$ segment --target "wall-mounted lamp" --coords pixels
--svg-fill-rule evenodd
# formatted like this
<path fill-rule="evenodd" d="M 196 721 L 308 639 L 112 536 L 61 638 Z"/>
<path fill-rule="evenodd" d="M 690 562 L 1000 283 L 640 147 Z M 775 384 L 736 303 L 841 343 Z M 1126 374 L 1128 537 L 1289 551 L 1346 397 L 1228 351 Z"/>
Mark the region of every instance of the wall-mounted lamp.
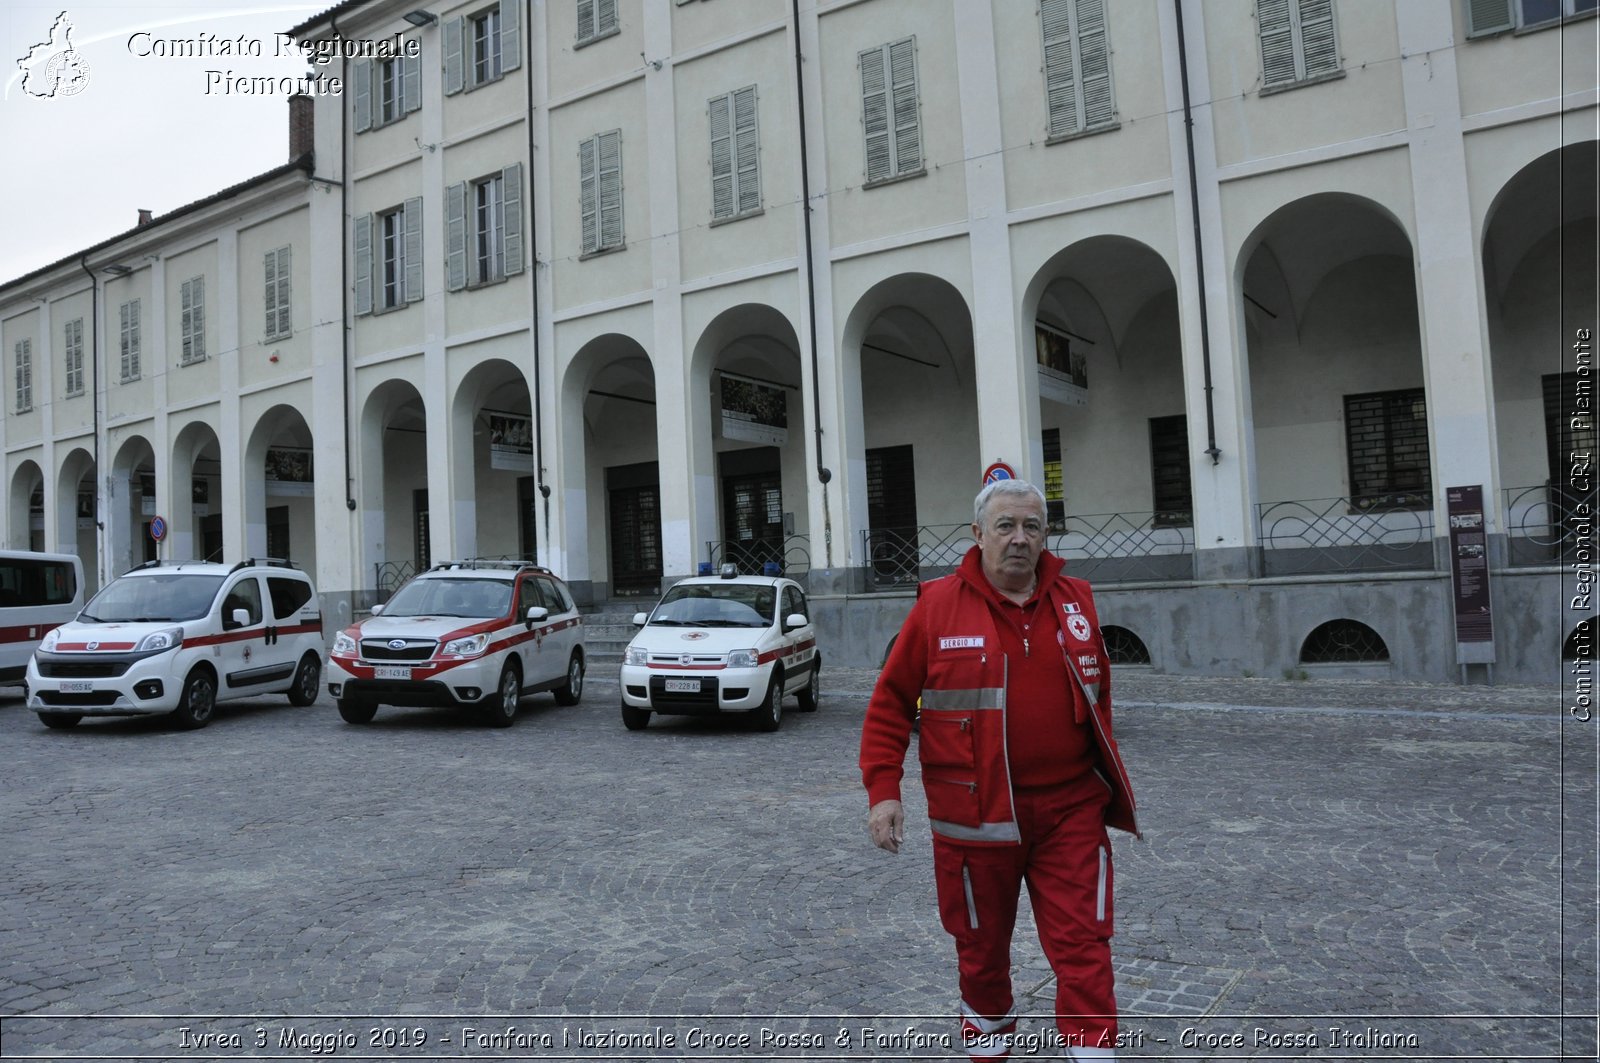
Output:
<path fill-rule="evenodd" d="M 111 264 L 102 267 L 102 272 L 118 277 L 127 276 L 133 272 L 132 267 L 122 264 Z"/>
<path fill-rule="evenodd" d="M 429 11 L 418 9 L 406 13 L 402 16 L 405 21 L 416 27 L 425 27 L 438 22 L 438 17 Z"/>

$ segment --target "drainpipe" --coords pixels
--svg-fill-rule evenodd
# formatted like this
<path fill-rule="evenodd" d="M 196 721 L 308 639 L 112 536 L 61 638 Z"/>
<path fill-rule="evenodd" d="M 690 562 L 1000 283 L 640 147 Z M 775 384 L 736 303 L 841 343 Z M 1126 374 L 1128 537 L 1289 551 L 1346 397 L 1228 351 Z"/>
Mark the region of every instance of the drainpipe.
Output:
<path fill-rule="evenodd" d="M 831 516 L 827 487 L 833 474 L 823 463 L 819 362 L 817 352 L 817 319 L 814 286 L 814 254 L 812 232 L 812 211 L 809 182 L 806 125 L 804 99 L 803 58 L 801 45 L 799 0 L 792 0 L 796 86 L 804 230 L 805 237 L 806 289 L 811 341 L 810 359 L 812 368 L 814 432 L 816 455 L 816 477 L 821 486 L 824 514 L 824 535 L 825 567 L 833 568 Z"/>
<path fill-rule="evenodd" d="M 1191 197 L 1199 304 L 1208 447 L 1205 452 L 1216 466 L 1220 462 L 1221 452 L 1216 443 L 1206 287 L 1201 226 L 1201 211 L 1198 194 L 1192 111 L 1183 15 L 1184 0 L 1172 0 L 1175 13 L 1187 152 L 1188 177 Z"/>
<path fill-rule="evenodd" d="M 98 278 L 88 264 L 88 257 L 86 253 L 80 260 L 80 265 L 91 281 L 91 333 L 90 358 L 92 371 L 91 400 L 93 433 L 92 458 L 94 465 L 96 508 L 95 514 L 97 565 L 97 586 L 103 586 L 107 583 L 105 526 L 99 501 L 100 494 L 99 481 L 102 475 L 100 455 L 100 366 Z"/>
<path fill-rule="evenodd" d="M 352 356 L 351 352 L 352 304 L 350 299 L 349 248 L 350 219 L 348 208 L 349 125 L 341 115 L 339 126 L 340 137 L 341 259 L 341 303 L 342 401 L 346 495 L 347 510 L 353 512 L 359 508 L 353 493 L 353 478 L 351 474 L 351 416 L 350 409 Z M 341 60 L 341 84 L 349 85 L 349 58 L 346 54 Z M 332 16 L 329 22 L 335 38 L 342 36 L 337 26 L 337 16 Z M 356 540 L 359 553 L 360 532 Z"/>
<path fill-rule="evenodd" d="M 532 36 L 534 0 L 528 0 L 521 23 L 528 28 L 529 43 L 524 52 L 523 64 L 525 72 L 528 143 L 529 148 L 526 187 L 523 199 L 527 212 L 527 235 L 524 246 L 531 283 L 531 337 L 533 380 L 532 404 L 533 408 L 536 479 L 538 491 L 542 501 L 544 534 L 535 538 L 535 562 L 544 551 L 550 535 L 550 486 L 546 483 L 543 456 L 541 356 L 539 333 L 537 234 L 537 214 L 533 189 L 535 152 L 533 112 L 534 102 Z"/>

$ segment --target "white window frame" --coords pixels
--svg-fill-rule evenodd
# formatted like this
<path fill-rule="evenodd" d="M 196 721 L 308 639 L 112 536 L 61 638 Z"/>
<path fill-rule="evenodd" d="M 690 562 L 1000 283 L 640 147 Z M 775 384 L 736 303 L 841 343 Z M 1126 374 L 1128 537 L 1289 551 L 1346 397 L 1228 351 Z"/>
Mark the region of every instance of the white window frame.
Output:
<path fill-rule="evenodd" d="M 616 0 L 576 0 L 577 29 L 576 34 L 576 46 L 580 47 L 620 33 Z"/>
<path fill-rule="evenodd" d="M 862 51 L 857 55 L 861 79 L 865 188 L 925 173 L 920 115 L 920 96 L 915 35 Z M 881 167 L 875 167 L 874 158 L 885 159 Z"/>
<path fill-rule="evenodd" d="M 1528 20 L 1525 8 L 1526 0 L 1462 0 L 1469 39 L 1512 31 L 1519 32 L 1537 30 L 1560 25 L 1571 19 L 1594 17 L 1600 8 L 1593 0 L 1559 0 L 1560 14 L 1533 21 Z M 1579 3 L 1588 3 L 1587 7 L 1579 9 Z"/>
<path fill-rule="evenodd" d="M 1263 94 L 1344 76 L 1339 47 L 1338 16 L 1334 0 L 1256 0 L 1257 36 L 1262 67 L 1261 80 Z M 1320 39 L 1316 27 L 1326 24 L 1326 47 L 1330 58 L 1313 68 L 1307 52 L 1307 30 L 1312 30 L 1312 40 Z M 1282 38 L 1288 50 L 1274 55 L 1269 44 L 1269 36 Z M 1273 67 L 1283 67 L 1285 60 L 1292 64 L 1292 71 L 1277 71 Z M 1280 18 L 1286 23 L 1280 31 L 1273 26 Z"/>
<path fill-rule="evenodd" d="M 499 0 L 499 2 L 473 12 L 446 20 L 443 25 L 443 89 L 446 96 L 468 91 L 499 81 L 521 65 L 520 23 L 522 0 Z"/>
<path fill-rule="evenodd" d="M 74 397 L 84 394 L 84 375 L 83 318 L 78 318 L 65 322 L 63 339 L 64 359 L 64 392 L 67 397 Z"/>
<path fill-rule="evenodd" d="M 31 412 L 33 404 L 32 367 L 32 344 L 31 337 L 17 340 L 14 347 L 15 399 L 15 412 L 19 414 Z"/>
<path fill-rule="evenodd" d="M 580 238 L 583 257 L 619 250 L 626 246 L 623 210 L 623 187 L 621 130 L 617 129 L 595 135 L 580 142 L 579 152 L 580 170 Z M 607 154 L 614 155 L 614 165 L 606 165 Z"/>
<path fill-rule="evenodd" d="M 446 288 L 451 291 L 498 283 L 523 272 L 522 207 L 522 163 L 516 163 L 479 178 L 450 185 L 445 190 L 446 224 Z"/>
<path fill-rule="evenodd" d="M 503 77 L 501 45 L 500 10 L 497 5 L 467 17 L 472 51 L 471 62 L 471 80 L 473 85 L 481 85 Z"/>
<path fill-rule="evenodd" d="M 180 289 L 180 364 L 185 366 L 195 364 L 206 360 L 205 330 L 205 285 L 203 276 L 198 276 L 182 282 Z"/>
<path fill-rule="evenodd" d="M 405 219 L 403 206 L 377 213 L 377 230 L 375 234 L 374 263 L 374 305 L 377 310 L 390 310 L 405 304 Z"/>
<path fill-rule="evenodd" d="M 1118 128 L 1109 31 L 1109 3 L 1105 0 L 1040 0 L 1040 23 L 1048 142 Z M 1087 78 L 1085 70 L 1094 70 Z"/>
<path fill-rule="evenodd" d="M 389 58 L 376 60 L 374 70 L 374 103 L 373 110 L 374 126 L 386 125 L 399 120 L 407 113 L 407 99 L 405 79 L 404 59 L 401 55 Z"/>
<path fill-rule="evenodd" d="M 469 266 L 472 282 L 479 284 L 493 283 L 505 278 L 504 236 L 505 232 L 505 188 L 503 175 L 498 173 L 469 183 L 470 239 L 471 252 Z"/>
<path fill-rule="evenodd" d="M 120 379 L 122 383 L 129 383 L 141 379 L 142 337 L 141 333 L 142 301 L 136 298 L 121 304 L 119 308 L 119 349 Z"/>
<path fill-rule="evenodd" d="M 713 98 L 707 102 L 710 129 L 711 213 L 714 222 L 730 221 L 760 213 L 762 209 L 762 193 L 760 171 L 759 103 L 757 86 L 751 85 Z"/>
<path fill-rule="evenodd" d="M 264 289 L 264 338 L 269 341 L 288 339 L 292 334 L 292 247 L 286 246 L 265 252 L 263 267 Z"/>

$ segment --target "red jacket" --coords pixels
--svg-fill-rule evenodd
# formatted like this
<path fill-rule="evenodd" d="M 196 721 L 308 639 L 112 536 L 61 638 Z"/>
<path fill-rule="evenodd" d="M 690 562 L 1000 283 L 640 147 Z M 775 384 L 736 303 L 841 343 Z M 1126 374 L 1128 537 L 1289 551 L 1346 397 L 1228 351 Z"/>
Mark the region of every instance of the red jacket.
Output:
<path fill-rule="evenodd" d="M 1007 660 L 1001 649 L 994 615 L 978 581 L 985 580 L 978 548 L 973 547 L 955 574 L 923 584 L 874 690 L 863 727 L 860 764 L 870 803 L 899 798 L 904 758 L 921 697 L 919 753 L 933 831 L 953 841 L 984 844 L 1020 843 L 1013 807 L 1006 727 Z M 1106 812 L 1106 825 L 1138 835 L 1132 789 L 1112 735 L 1109 667 L 1088 582 L 1066 576 L 1062 559 L 1044 551 L 1039 568 L 1041 583 L 1061 624 L 1063 661 L 1083 697 L 1062 708 L 1062 726 L 1089 726 L 1099 761 L 1097 770 L 1113 794 Z"/>

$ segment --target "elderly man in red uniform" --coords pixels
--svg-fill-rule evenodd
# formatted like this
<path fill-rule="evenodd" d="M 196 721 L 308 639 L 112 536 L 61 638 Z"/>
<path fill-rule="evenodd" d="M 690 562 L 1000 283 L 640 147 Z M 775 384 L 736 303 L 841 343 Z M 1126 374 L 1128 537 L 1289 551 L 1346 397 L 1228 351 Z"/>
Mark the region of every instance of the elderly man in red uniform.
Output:
<path fill-rule="evenodd" d="M 955 574 L 923 584 L 878 682 L 866 713 L 859 760 L 870 803 L 868 830 L 874 845 L 898 853 L 905 821 L 899 793 L 904 757 L 920 702 L 919 752 L 932 832 L 939 915 L 957 946 L 963 1044 L 972 1060 L 1006 1059 L 1016 1027 L 1009 949 L 1021 885 L 1026 880 L 1041 942 L 1057 978 L 1056 1023 L 1073 1059 L 1113 1059 L 1118 1032 L 1109 941 L 1112 931 L 1112 870 L 1107 825 L 1137 834 L 1133 794 L 1112 736 L 1108 661 L 1088 583 L 1064 575 L 1064 561 L 1045 550 L 1046 501 L 1037 487 L 1015 479 L 989 484 L 976 498 L 973 532 L 977 542 Z"/>

